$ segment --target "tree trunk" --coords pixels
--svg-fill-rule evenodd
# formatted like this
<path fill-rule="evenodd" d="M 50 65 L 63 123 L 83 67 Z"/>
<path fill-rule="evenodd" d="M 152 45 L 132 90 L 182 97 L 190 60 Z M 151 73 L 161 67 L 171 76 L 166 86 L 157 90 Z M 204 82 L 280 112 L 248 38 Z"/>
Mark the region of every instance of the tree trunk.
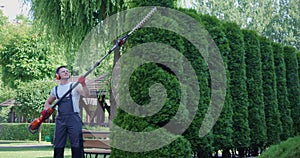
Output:
<path fill-rule="evenodd" d="M 222 153 L 222 158 L 231 158 L 231 154 L 229 149 L 224 149 Z"/>
<path fill-rule="evenodd" d="M 245 148 L 238 148 L 238 154 L 239 158 L 244 158 L 245 156 Z"/>

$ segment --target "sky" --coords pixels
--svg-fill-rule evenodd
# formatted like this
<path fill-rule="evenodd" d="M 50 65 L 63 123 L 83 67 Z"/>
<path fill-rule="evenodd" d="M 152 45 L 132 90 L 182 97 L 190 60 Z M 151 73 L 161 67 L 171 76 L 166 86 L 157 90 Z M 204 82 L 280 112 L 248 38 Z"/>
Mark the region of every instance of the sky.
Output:
<path fill-rule="evenodd" d="M 0 0 L 0 9 L 2 10 L 4 15 L 8 17 L 11 22 L 15 19 L 16 16 L 22 14 L 26 16 L 30 15 L 29 14 L 29 10 L 30 8 L 28 4 L 26 5 L 23 4 L 23 1 L 25 0 Z"/>

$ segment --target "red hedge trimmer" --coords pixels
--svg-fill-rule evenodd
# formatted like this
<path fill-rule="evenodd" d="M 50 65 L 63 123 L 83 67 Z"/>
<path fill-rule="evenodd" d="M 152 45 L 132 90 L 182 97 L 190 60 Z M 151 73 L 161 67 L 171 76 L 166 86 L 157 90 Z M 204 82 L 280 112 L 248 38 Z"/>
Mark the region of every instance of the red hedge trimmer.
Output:
<path fill-rule="evenodd" d="M 115 44 L 100 60 L 95 63 L 93 67 L 88 70 L 83 76 L 85 77 L 89 75 L 107 56 L 113 51 L 117 48 L 123 45 L 128 37 L 136 30 L 140 28 L 154 13 L 157 10 L 155 6 L 135 27 L 127 34 L 123 37 L 117 40 Z M 54 105 L 47 109 L 42 111 L 41 116 L 35 119 L 29 124 L 28 129 L 32 134 L 36 133 L 43 122 L 51 116 L 54 111 L 55 108 L 62 100 L 64 98 L 80 83 L 78 82 L 76 82 L 72 87 L 72 88 L 67 91 L 61 98 L 54 103 Z"/>

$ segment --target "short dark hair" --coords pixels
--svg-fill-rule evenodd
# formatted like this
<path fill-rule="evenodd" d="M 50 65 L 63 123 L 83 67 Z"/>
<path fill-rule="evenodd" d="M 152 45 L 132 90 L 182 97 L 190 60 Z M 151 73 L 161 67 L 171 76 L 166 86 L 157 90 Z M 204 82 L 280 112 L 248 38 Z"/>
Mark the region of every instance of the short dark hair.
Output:
<path fill-rule="evenodd" d="M 66 66 L 59 66 L 56 70 L 56 74 L 58 74 L 60 69 L 62 68 L 66 68 Z"/>

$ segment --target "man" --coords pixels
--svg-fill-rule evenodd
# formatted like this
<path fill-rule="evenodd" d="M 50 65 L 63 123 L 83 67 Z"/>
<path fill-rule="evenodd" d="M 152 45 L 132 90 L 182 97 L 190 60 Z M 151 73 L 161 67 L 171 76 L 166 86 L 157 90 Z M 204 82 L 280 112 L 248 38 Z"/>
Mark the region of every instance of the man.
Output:
<path fill-rule="evenodd" d="M 80 84 L 73 89 L 66 97 L 62 98 L 61 102 L 58 105 L 58 113 L 56 119 L 56 124 L 54 136 L 54 158 L 64 158 L 64 150 L 66 142 L 67 136 L 69 136 L 71 147 L 72 154 L 72 158 L 84 158 L 83 151 L 82 124 L 82 121 L 79 115 L 80 111 L 79 107 L 79 103 L 80 95 L 84 96 L 88 96 L 89 92 L 85 82 L 85 78 L 82 76 L 77 80 Z M 61 98 L 75 83 L 69 82 L 70 74 L 66 66 L 59 66 L 56 71 L 56 79 L 59 80 L 59 85 L 51 89 L 50 95 L 44 105 L 45 109 L 49 108 L 54 101 Z"/>

